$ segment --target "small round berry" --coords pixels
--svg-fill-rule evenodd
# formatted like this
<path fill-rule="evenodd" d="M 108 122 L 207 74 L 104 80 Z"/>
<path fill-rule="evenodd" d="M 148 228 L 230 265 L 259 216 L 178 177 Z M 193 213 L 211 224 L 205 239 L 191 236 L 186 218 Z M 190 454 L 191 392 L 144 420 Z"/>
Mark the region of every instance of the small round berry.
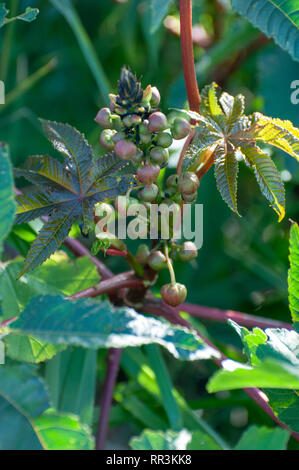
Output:
<path fill-rule="evenodd" d="M 157 198 L 159 191 L 159 189 L 157 185 L 153 183 L 152 184 L 148 184 L 144 186 L 144 188 L 140 190 L 139 195 L 140 199 L 146 202 L 152 202 Z"/>
<path fill-rule="evenodd" d="M 174 139 L 179 140 L 184 138 L 188 136 L 190 132 L 191 128 L 191 127 L 188 121 L 184 118 L 179 117 L 175 119 L 172 125 L 171 130 Z"/>
<path fill-rule="evenodd" d="M 111 117 L 111 113 L 110 109 L 105 107 L 106 108 L 103 108 L 98 112 L 96 118 L 95 116 L 95 121 L 102 127 L 106 128 L 110 128 L 112 123 Z"/>
<path fill-rule="evenodd" d="M 147 263 L 153 269 L 157 271 L 164 269 L 167 267 L 166 258 L 164 254 L 159 250 L 153 252 L 149 255 Z"/>
<path fill-rule="evenodd" d="M 162 132 L 157 134 L 157 145 L 163 147 L 163 148 L 167 148 L 170 147 L 173 141 L 172 137 L 169 133 L 165 132 Z"/>
<path fill-rule="evenodd" d="M 165 303 L 174 307 L 178 306 L 179 305 L 184 302 L 187 296 L 187 291 L 186 287 L 182 284 L 178 283 L 173 283 L 175 284 L 168 284 L 164 285 L 161 289 L 161 294 L 163 299 Z"/>
<path fill-rule="evenodd" d="M 137 153 L 137 149 L 136 145 L 132 142 L 125 140 L 120 140 L 115 146 L 115 153 L 117 157 L 124 160 L 128 160 L 132 157 Z"/>
<path fill-rule="evenodd" d="M 152 183 L 157 180 L 158 177 L 160 172 L 160 167 L 157 165 L 152 165 L 146 164 L 143 166 L 139 167 L 137 171 L 137 175 L 141 183 Z"/>
<path fill-rule="evenodd" d="M 151 148 L 150 155 L 151 161 L 160 165 L 161 165 L 167 162 L 169 158 L 169 154 L 168 150 L 162 147 L 158 146 Z"/>
<path fill-rule="evenodd" d="M 155 107 L 159 106 L 161 98 L 159 90 L 158 91 L 157 87 L 151 87 L 152 96 L 151 97 L 150 104 L 154 107 Z"/>
<path fill-rule="evenodd" d="M 115 146 L 115 144 L 113 140 L 113 136 L 115 135 L 116 131 L 110 129 L 106 129 L 102 131 L 100 135 L 100 142 L 102 146 L 108 150 L 113 150 Z"/>
<path fill-rule="evenodd" d="M 149 256 L 150 255 L 150 251 L 147 245 L 143 244 L 140 244 L 138 248 L 136 253 L 136 257 L 137 261 L 143 264 L 146 264 Z"/>
<path fill-rule="evenodd" d="M 158 111 L 150 115 L 149 119 L 149 123 L 148 127 L 151 132 L 159 132 L 169 128 L 166 116 L 162 113 Z"/>
<path fill-rule="evenodd" d="M 197 190 L 199 186 L 199 180 L 196 174 L 192 172 L 187 171 L 179 178 L 179 182 L 178 186 L 181 193 L 187 194 L 191 194 L 197 191 Z"/>
<path fill-rule="evenodd" d="M 185 241 L 187 242 L 184 242 L 179 254 L 179 258 L 183 261 L 190 261 L 198 256 L 198 251 L 196 246 L 193 242 L 189 241 Z"/>
<path fill-rule="evenodd" d="M 176 188 L 178 184 L 178 176 L 175 174 L 173 174 L 169 176 L 166 181 L 167 185 L 172 188 Z"/>

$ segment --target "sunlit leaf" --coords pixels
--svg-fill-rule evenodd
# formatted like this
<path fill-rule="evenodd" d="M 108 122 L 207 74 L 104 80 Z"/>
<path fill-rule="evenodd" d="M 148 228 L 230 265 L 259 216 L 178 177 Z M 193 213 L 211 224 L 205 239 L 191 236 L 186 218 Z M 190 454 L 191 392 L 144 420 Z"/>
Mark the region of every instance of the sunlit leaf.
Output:
<path fill-rule="evenodd" d="M 234 448 L 234 450 L 286 450 L 290 434 L 286 430 L 279 428 L 271 428 L 254 426 L 250 426 L 242 435 L 238 443 Z"/>

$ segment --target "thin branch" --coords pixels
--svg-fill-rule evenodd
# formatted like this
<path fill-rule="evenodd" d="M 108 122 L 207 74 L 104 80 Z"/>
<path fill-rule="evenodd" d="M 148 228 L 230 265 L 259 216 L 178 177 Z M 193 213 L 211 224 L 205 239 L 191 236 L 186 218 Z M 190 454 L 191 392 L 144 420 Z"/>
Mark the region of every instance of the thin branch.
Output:
<path fill-rule="evenodd" d="M 100 415 L 97 432 L 96 439 L 96 450 L 104 450 L 106 444 L 109 422 L 110 412 L 113 398 L 113 394 L 115 385 L 117 379 L 122 351 L 121 349 L 110 349 L 108 353 L 107 362 L 107 371 L 103 388 L 100 405 Z"/>
<path fill-rule="evenodd" d="M 153 296 L 144 302 L 142 309 L 145 312 L 162 316 L 174 324 L 178 324 L 187 328 L 195 330 L 200 338 L 214 349 L 218 351 L 220 355 L 220 359 L 216 358 L 211 359 L 220 367 L 222 367 L 222 363 L 227 357 L 220 351 L 203 335 L 191 325 L 188 321 L 181 317 L 177 311 Z M 290 430 L 288 426 L 278 420 L 273 411 L 267 402 L 265 395 L 262 391 L 257 388 L 244 388 L 245 393 L 252 398 L 259 407 L 276 423 L 283 428 L 288 430 L 295 439 L 299 442 L 299 433 Z"/>
<path fill-rule="evenodd" d="M 246 327 L 258 327 L 263 329 L 268 328 L 284 328 L 290 330 L 292 329 L 292 325 L 286 322 L 260 317 L 255 316 L 236 311 L 230 310 L 223 310 L 216 308 L 207 307 L 193 304 L 189 303 L 186 303 L 176 308 L 177 312 L 183 311 L 188 313 L 192 316 L 209 320 L 214 321 L 226 322 L 229 320 L 233 320 L 239 324 Z"/>

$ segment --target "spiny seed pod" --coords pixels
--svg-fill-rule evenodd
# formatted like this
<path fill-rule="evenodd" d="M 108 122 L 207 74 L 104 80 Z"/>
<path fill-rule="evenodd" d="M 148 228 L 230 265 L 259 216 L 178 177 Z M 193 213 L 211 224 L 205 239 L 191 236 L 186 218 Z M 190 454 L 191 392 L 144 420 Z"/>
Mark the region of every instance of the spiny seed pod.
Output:
<path fill-rule="evenodd" d="M 137 153 L 137 149 L 136 145 L 132 142 L 125 140 L 120 140 L 115 146 L 115 153 L 117 157 L 124 160 L 128 160 L 132 157 Z"/>
<path fill-rule="evenodd" d="M 151 103 L 152 107 L 156 107 L 159 106 L 161 97 L 160 98 L 160 93 L 158 89 L 155 87 L 151 87 L 152 97 L 151 95 L 150 105 Z"/>
<path fill-rule="evenodd" d="M 179 257 L 182 261 L 186 261 L 186 262 L 190 261 L 198 256 L 198 251 L 196 246 L 193 242 L 189 241 L 185 241 L 187 242 L 184 242 L 182 247 L 179 253 Z"/>
<path fill-rule="evenodd" d="M 187 171 L 179 178 L 179 182 L 178 186 L 181 193 L 187 194 L 191 194 L 197 191 L 197 190 L 199 186 L 199 180 L 196 174 L 192 172 Z"/>
<path fill-rule="evenodd" d="M 146 202 L 152 202 L 157 198 L 159 191 L 159 189 L 157 185 L 152 183 L 153 184 L 148 184 L 144 186 L 144 188 L 139 191 L 139 196 L 141 199 L 142 200 Z"/>
<path fill-rule="evenodd" d="M 143 264 L 146 264 L 149 256 L 150 255 L 150 251 L 147 245 L 143 244 L 140 244 L 138 248 L 136 253 L 136 257 L 137 261 Z"/>
<path fill-rule="evenodd" d="M 157 165 L 153 165 L 145 164 L 145 165 L 138 168 L 137 173 L 138 179 L 143 183 L 152 183 L 157 180 L 158 177 L 160 172 L 160 167 Z"/>
<path fill-rule="evenodd" d="M 184 118 L 179 117 L 175 119 L 171 128 L 171 131 L 174 138 L 175 139 L 179 140 L 184 138 L 188 136 L 190 132 L 191 128 L 191 127 L 188 121 Z"/>
<path fill-rule="evenodd" d="M 148 127 L 151 132 L 159 132 L 165 130 L 169 127 L 168 124 L 166 116 L 162 113 L 160 112 L 156 112 L 152 114 L 151 114 L 149 118 L 149 123 Z"/>
<path fill-rule="evenodd" d="M 100 135 L 100 142 L 102 146 L 108 150 L 113 150 L 115 146 L 115 144 L 113 140 L 113 136 L 115 135 L 116 131 L 110 129 L 106 129 L 102 131 Z"/>
<path fill-rule="evenodd" d="M 197 198 L 197 191 L 194 191 L 196 192 L 190 194 L 182 193 L 182 197 L 185 202 L 194 202 Z"/>
<path fill-rule="evenodd" d="M 163 147 L 163 148 L 167 148 L 170 147 L 173 141 L 172 137 L 169 133 L 165 132 L 162 132 L 157 134 L 157 145 Z"/>
<path fill-rule="evenodd" d="M 111 113 L 110 109 L 105 107 L 105 108 L 100 109 L 100 110 L 95 118 L 95 121 L 102 127 L 106 128 L 110 128 L 112 123 L 111 117 Z"/>
<path fill-rule="evenodd" d="M 173 174 L 169 176 L 166 181 L 167 185 L 172 188 L 176 188 L 178 184 L 178 176 L 175 174 Z"/>
<path fill-rule="evenodd" d="M 147 263 L 152 269 L 158 271 L 166 268 L 167 267 L 166 258 L 164 254 L 160 251 L 158 250 L 153 252 L 149 255 Z"/>
<path fill-rule="evenodd" d="M 140 124 L 142 121 L 140 116 L 136 114 L 132 114 L 132 115 L 125 116 L 123 119 L 123 123 L 125 126 L 130 128 L 131 127 Z"/>
<path fill-rule="evenodd" d="M 137 164 L 141 163 L 142 159 L 143 159 L 143 155 L 144 155 L 142 150 L 141 149 L 137 148 L 137 150 L 135 154 L 131 157 L 131 161 Z"/>
<path fill-rule="evenodd" d="M 161 289 L 161 294 L 163 299 L 165 303 L 174 307 L 178 306 L 179 305 L 184 302 L 187 296 L 187 291 L 186 287 L 182 284 L 178 283 L 173 283 L 175 284 L 168 284 L 164 285 Z"/>
<path fill-rule="evenodd" d="M 169 158 L 169 154 L 168 150 L 162 147 L 158 146 L 157 147 L 153 147 L 150 152 L 150 157 L 151 161 L 160 165 L 161 165 L 167 162 Z"/>

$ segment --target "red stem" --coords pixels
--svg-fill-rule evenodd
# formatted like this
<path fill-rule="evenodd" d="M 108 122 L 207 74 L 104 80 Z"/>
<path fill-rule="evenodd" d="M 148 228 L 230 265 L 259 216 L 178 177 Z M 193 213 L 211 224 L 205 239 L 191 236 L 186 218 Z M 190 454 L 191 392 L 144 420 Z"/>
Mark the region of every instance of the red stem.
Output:
<path fill-rule="evenodd" d="M 107 371 L 103 388 L 100 405 L 100 415 L 97 432 L 96 439 L 96 450 L 104 450 L 106 444 L 109 422 L 110 413 L 112 402 L 114 389 L 117 378 L 122 351 L 121 349 L 110 349 L 108 353 L 107 362 Z"/>
<path fill-rule="evenodd" d="M 181 311 L 186 312 L 195 317 L 202 318 L 213 321 L 227 322 L 229 319 L 234 321 L 243 326 L 248 327 L 258 327 L 263 329 L 268 328 L 284 328 L 290 330 L 292 329 L 292 325 L 288 323 L 276 320 L 260 317 L 239 312 L 231 310 L 223 310 L 216 308 L 202 306 L 186 303 L 176 308 L 177 314 Z"/>
<path fill-rule="evenodd" d="M 192 28 L 192 0 L 180 0 L 180 20 L 181 42 L 181 48 L 183 68 L 186 88 L 190 109 L 194 111 L 198 112 L 200 103 L 200 96 L 198 88 L 195 69 L 193 49 Z"/>
<path fill-rule="evenodd" d="M 152 297 L 144 303 L 142 310 L 149 313 L 162 316 L 172 323 L 187 327 L 187 328 L 195 330 L 200 338 L 207 344 L 220 353 L 220 359 L 213 358 L 212 360 L 220 367 L 222 367 L 222 363 L 227 357 L 220 351 L 206 338 L 186 320 L 180 316 L 176 310 L 170 307 L 160 300 L 154 297 Z M 299 433 L 290 430 L 287 425 L 279 421 L 268 404 L 262 391 L 257 388 L 244 388 L 245 393 L 252 398 L 259 407 L 275 422 L 281 427 L 288 430 L 295 440 L 299 441 Z"/>

